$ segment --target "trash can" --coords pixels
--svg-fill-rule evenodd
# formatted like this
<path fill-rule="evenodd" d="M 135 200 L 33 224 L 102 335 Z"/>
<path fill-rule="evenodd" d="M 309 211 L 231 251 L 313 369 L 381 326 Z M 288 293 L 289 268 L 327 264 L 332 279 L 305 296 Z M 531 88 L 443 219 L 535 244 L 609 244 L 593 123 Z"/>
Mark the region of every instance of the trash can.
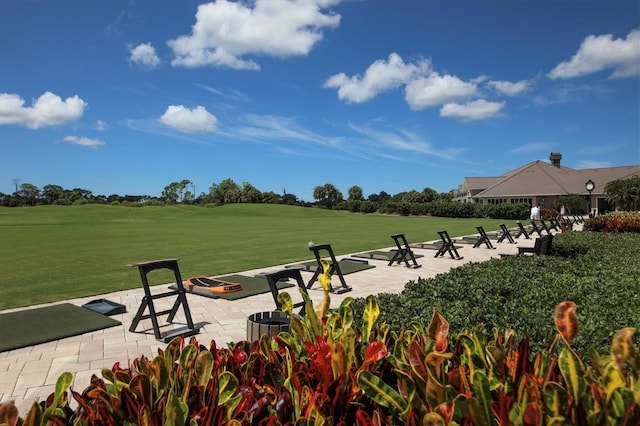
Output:
<path fill-rule="evenodd" d="M 282 331 L 288 331 L 290 322 L 289 317 L 285 312 L 279 311 L 268 311 L 252 314 L 247 319 L 247 341 L 253 342 L 259 340 L 263 334 L 271 335 L 276 334 Z"/>

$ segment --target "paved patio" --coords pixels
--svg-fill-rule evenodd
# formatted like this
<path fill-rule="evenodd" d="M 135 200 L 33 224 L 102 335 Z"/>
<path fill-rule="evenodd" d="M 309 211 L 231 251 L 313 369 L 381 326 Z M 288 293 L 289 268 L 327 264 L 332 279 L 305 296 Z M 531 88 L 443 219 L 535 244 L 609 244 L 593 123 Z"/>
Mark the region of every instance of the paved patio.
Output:
<path fill-rule="evenodd" d="M 0 402 L 15 401 L 21 416 L 25 415 L 34 401 L 43 399 L 53 392 L 56 380 L 62 372 L 68 371 L 74 374 L 73 389 L 80 392 L 90 383 L 90 377 L 94 374 L 99 376 L 102 367 L 111 368 L 116 361 L 126 366 L 143 354 L 148 357 L 156 356 L 158 348 L 164 348 L 166 344 L 155 339 L 150 320 L 143 320 L 135 332 L 127 331 L 144 295 L 143 288 L 135 289 L 65 301 L 78 306 L 99 298 L 103 298 L 125 305 L 127 313 L 111 316 L 121 322 L 119 326 L 47 343 L 0 353 Z M 472 244 L 459 244 L 462 260 L 451 259 L 447 253 L 444 257 L 434 258 L 436 251 L 429 249 L 414 249 L 414 253 L 424 255 L 417 261 L 422 267 L 418 269 L 405 268 L 404 264 L 388 266 L 386 261 L 368 260 L 377 267 L 344 276 L 352 291 L 341 294 L 331 294 L 331 307 L 337 307 L 345 297 L 365 297 L 371 294 L 401 292 L 407 282 L 421 278 L 429 278 L 469 262 L 482 262 L 503 253 L 516 253 L 519 246 L 533 247 L 534 238 L 527 240 L 522 237 L 513 244 L 507 242 L 497 243 L 493 240 L 495 251 L 483 246 L 474 249 Z M 270 292 L 234 301 L 208 298 L 192 294 L 186 295 L 194 323 L 203 325 L 197 337 L 198 341 L 207 345 L 214 339 L 219 347 L 228 343 L 246 339 L 246 318 L 253 313 L 273 310 L 275 306 Z M 272 267 L 240 272 L 251 277 L 257 273 L 274 272 L 281 269 L 286 265 L 277 265 Z M 315 303 L 319 302 L 321 295 L 320 285 L 316 283 L 308 292 Z M 155 301 L 157 310 L 170 308 L 173 298 L 166 298 Z M 292 287 L 290 291 L 295 300 L 300 300 L 297 289 Z M 184 322 L 181 309 L 176 318 L 176 322 Z M 311 273 L 302 272 L 306 282 L 311 278 Z M 340 286 L 339 279 L 333 278 L 333 286 Z M 159 291 L 166 291 L 166 285 L 157 286 Z M 335 256 L 339 259 L 351 256 L 347 254 Z M 379 250 L 389 250 L 396 247 L 386 247 Z M 166 317 L 161 317 L 161 324 Z"/>

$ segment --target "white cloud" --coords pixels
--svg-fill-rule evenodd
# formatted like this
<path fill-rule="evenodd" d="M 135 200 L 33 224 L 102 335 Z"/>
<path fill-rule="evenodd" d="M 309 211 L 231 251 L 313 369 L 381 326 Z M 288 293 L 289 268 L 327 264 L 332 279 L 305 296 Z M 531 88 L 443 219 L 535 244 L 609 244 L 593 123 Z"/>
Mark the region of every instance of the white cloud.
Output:
<path fill-rule="evenodd" d="M 613 162 L 605 161 L 589 160 L 580 161 L 577 168 L 580 169 L 605 168 L 614 166 Z"/>
<path fill-rule="evenodd" d="M 194 109 L 189 109 L 181 105 L 170 105 L 165 112 L 160 118 L 159 121 L 166 125 L 185 133 L 208 133 L 216 131 L 217 118 L 206 110 L 203 106 L 198 106 Z"/>
<path fill-rule="evenodd" d="M 151 43 L 143 43 L 130 48 L 130 55 L 129 59 L 132 63 L 136 64 L 145 68 L 152 69 L 156 68 L 160 66 L 161 62 L 157 54 L 155 49 Z"/>
<path fill-rule="evenodd" d="M 378 148 L 383 148 L 385 152 L 389 153 L 389 150 L 430 155 L 445 159 L 454 159 L 462 150 L 458 148 L 448 148 L 444 150 L 438 150 L 432 147 L 430 143 L 414 133 L 405 129 L 397 130 L 381 130 L 369 127 L 350 124 L 350 128 L 359 133 L 366 136 L 367 140 L 371 140 Z M 398 160 L 403 156 L 397 156 Z"/>
<path fill-rule="evenodd" d="M 501 81 L 489 81 L 487 84 L 488 86 L 493 88 L 500 93 L 509 96 L 515 96 L 522 93 L 529 91 L 532 89 L 533 82 L 529 80 L 522 80 L 517 82 Z"/>
<path fill-rule="evenodd" d="M 83 146 L 92 148 L 96 148 L 99 146 L 106 145 L 106 143 L 98 139 L 93 139 L 85 137 L 71 136 L 66 136 L 63 141 Z"/>
<path fill-rule="evenodd" d="M 440 110 L 440 115 L 443 117 L 447 117 L 456 118 L 464 120 L 478 120 L 491 118 L 500 116 L 500 110 L 505 106 L 505 102 L 492 102 L 481 99 L 462 104 L 450 103 L 443 106 Z"/>
<path fill-rule="evenodd" d="M 549 151 L 553 149 L 553 144 L 548 142 L 534 142 L 526 144 L 516 147 L 509 152 L 513 153 L 530 153 L 542 151 Z"/>
<path fill-rule="evenodd" d="M 94 124 L 94 128 L 99 131 L 105 131 L 109 128 L 108 127 L 107 123 L 101 120 L 97 120 Z"/>
<path fill-rule="evenodd" d="M 50 92 L 46 92 L 34 101 L 32 107 L 24 107 L 25 101 L 19 96 L 15 94 L 4 93 L 0 93 L 0 125 L 7 124 L 12 124 L 25 126 L 31 129 L 37 129 L 46 126 L 51 126 L 63 124 L 67 122 L 79 119 L 83 114 L 86 107 L 87 103 L 77 96 L 70 97 L 63 101 L 60 97 Z"/>
<path fill-rule="evenodd" d="M 476 94 L 477 90 L 476 84 L 462 81 L 458 77 L 449 75 L 443 75 L 433 72 L 428 76 L 415 79 L 408 83 L 405 90 L 405 98 L 411 109 L 417 110 L 467 99 Z"/>
<path fill-rule="evenodd" d="M 634 77 L 640 75 L 640 30 L 633 30 L 628 34 L 626 39 L 619 38 L 614 40 L 611 34 L 598 36 L 590 35 L 584 39 L 577 53 L 568 61 L 562 62 L 549 72 L 548 77 L 553 79 L 577 77 L 607 69 L 613 69 L 612 78 Z"/>
<path fill-rule="evenodd" d="M 382 92 L 396 88 L 410 81 L 420 75 L 424 75 L 428 72 L 429 66 L 429 62 L 425 60 L 421 61 L 416 64 L 409 63 L 405 63 L 401 57 L 395 53 L 391 53 L 386 61 L 382 60 L 378 60 L 369 66 L 365 72 L 364 76 L 358 75 L 350 77 L 343 73 L 336 74 L 328 78 L 322 87 L 328 88 L 338 88 L 338 97 L 348 102 L 361 103 L 370 100 Z"/>
<path fill-rule="evenodd" d="M 199 5 L 191 34 L 167 41 L 175 56 L 172 65 L 195 68 L 208 65 L 241 69 L 259 69 L 259 65 L 252 60 L 242 58 L 247 55 L 265 55 L 281 57 L 307 55 L 313 46 L 323 38 L 322 29 L 338 27 L 341 16 L 330 12 L 324 13 L 320 10 L 338 2 L 338 0 L 256 0 L 250 3 L 232 2 L 224 0 Z"/>

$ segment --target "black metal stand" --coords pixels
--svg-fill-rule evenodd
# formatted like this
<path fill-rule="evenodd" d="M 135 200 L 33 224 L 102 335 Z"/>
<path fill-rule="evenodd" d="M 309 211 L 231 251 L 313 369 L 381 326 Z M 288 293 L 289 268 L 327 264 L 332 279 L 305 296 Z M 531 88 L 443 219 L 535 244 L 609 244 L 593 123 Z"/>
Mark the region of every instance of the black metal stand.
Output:
<path fill-rule="evenodd" d="M 483 243 L 485 244 L 487 248 L 491 249 L 495 249 L 495 248 L 492 244 L 489 237 L 484 230 L 482 226 L 479 226 L 475 228 L 479 231 L 479 235 L 478 239 L 473 246 L 473 248 L 477 248 L 478 247 Z"/>
<path fill-rule="evenodd" d="M 199 327 L 194 326 L 186 297 L 186 293 L 178 266 L 177 259 L 166 259 L 154 261 L 135 263 L 126 266 L 138 267 L 145 295 L 129 329 L 133 333 L 142 319 L 151 319 L 154 333 L 157 340 L 161 340 L 167 342 L 178 336 L 191 336 L 199 333 Z M 152 294 L 147 276 L 149 272 L 159 269 L 168 269 L 173 271 L 175 277 L 177 290 L 156 294 Z M 171 323 L 175 317 L 181 305 L 184 311 L 187 323 L 187 328 L 181 328 L 162 333 L 158 321 L 158 316 L 168 314 L 167 322 Z M 176 299 L 171 309 L 157 312 L 154 305 L 154 299 L 176 296 Z M 148 307 L 149 313 L 144 314 Z"/>
<path fill-rule="evenodd" d="M 531 233 L 532 235 L 534 231 L 535 232 L 537 233 L 539 237 L 542 237 L 542 233 L 540 229 L 537 225 L 535 220 L 530 220 L 531 226 L 533 231 Z"/>
<path fill-rule="evenodd" d="M 547 234 L 551 235 L 551 227 L 548 225 L 547 224 L 544 219 L 540 219 L 540 223 L 542 228 L 544 229 Z"/>
<path fill-rule="evenodd" d="M 437 231 L 442 241 L 442 245 L 436 253 L 434 257 L 444 256 L 447 251 L 453 259 L 459 260 L 464 258 L 459 255 L 456 248 L 447 231 L 443 230 L 441 231 Z"/>
<path fill-rule="evenodd" d="M 529 235 L 529 234 L 520 221 L 517 221 L 518 229 L 518 230 L 514 238 L 518 239 L 521 235 L 524 235 L 526 239 L 530 239 L 531 238 Z"/>
<path fill-rule="evenodd" d="M 307 288 L 305 284 L 300 271 L 296 269 L 286 269 L 271 273 L 264 274 L 268 282 L 275 304 L 278 311 L 282 310 L 282 306 L 278 301 L 278 297 L 280 290 L 277 286 L 277 283 L 282 280 L 294 279 L 299 287 L 300 291 L 308 295 Z M 298 315 L 305 316 L 305 302 L 304 300 L 300 302 L 294 303 L 293 308 L 301 308 Z"/>
<path fill-rule="evenodd" d="M 500 226 L 502 233 L 500 237 L 498 238 L 497 242 L 500 243 L 506 239 L 511 243 L 516 243 L 510 233 L 509 229 L 507 228 L 505 224 L 500 224 Z"/>
<path fill-rule="evenodd" d="M 337 275 L 341 283 L 341 288 L 336 289 L 331 286 L 331 292 L 338 294 L 344 293 L 352 290 L 352 288 L 347 285 L 340 269 L 339 263 L 335 257 L 330 244 L 311 245 L 309 248 L 313 252 L 317 262 L 317 267 L 313 276 L 307 285 L 307 289 L 311 288 L 320 275 L 324 272 L 321 260 L 322 260 L 321 251 L 326 251 L 330 258 L 330 267 L 329 272 L 332 276 Z"/>
<path fill-rule="evenodd" d="M 398 264 L 404 262 L 406 267 L 416 269 L 422 267 L 417 262 L 413 253 L 404 235 L 405 234 L 395 234 L 390 236 L 394 241 L 397 248 L 393 258 L 389 261 L 388 266 L 392 266 L 394 262 Z M 409 258 L 412 262 L 412 264 L 409 263 Z"/>

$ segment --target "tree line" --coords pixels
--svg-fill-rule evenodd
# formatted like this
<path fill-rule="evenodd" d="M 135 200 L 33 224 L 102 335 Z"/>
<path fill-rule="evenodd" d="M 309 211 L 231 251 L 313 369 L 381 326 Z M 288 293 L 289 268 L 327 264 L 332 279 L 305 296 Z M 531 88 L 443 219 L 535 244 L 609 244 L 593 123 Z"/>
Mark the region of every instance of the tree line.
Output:
<path fill-rule="evenodd" d="M 284 189 L 282 195 L 271 191 L 264 192 L 247 182 L 240 184 L 228 178 L 218 183 L 213 183 L 206 192 L 196 193 L 194 183 L 187 179 L 171 183 L 164 187 L 159 198 L 146 195 L 95 195 L 89 190 L 80 188 L 66 189 L 56 184 L 49 184 L 40 188 L 30 183 L 22 183 L 14 178 L 15 191 L 11 194 L 0 193 L 0 205 L 7 207 L 46 205 L 109 204 L 163 205 L 184 204 L 217 206 L 238 203 L 256 203 L 313 206 L 330 209 L 334 209 L 346 203 L 372 203 L 377 205 L 389 202 L 428 202 L 438 200 L 451 200 L 454 192 L 440 193 L 430 188 L 425 188 L 420 192 L 413 190 L 392 195 L 384 191 L 364 196 L 362 188 L 356 185 L 349 187 L 346 200 L 343 193 L 330 183 L 314 187 L 313 195 L 316 202 L 307 202 L 299 199 L 295 194 L 289 193 Z"/>
<path fill-rule="evenodd" d="M 89 190 L 80 188 L 66 189 L 58 185 L 50 184 L 41 188 L 29 183 L 22 183 L 17 179 L 13 179 L 15 190 L 13 194 L 0 193 L 0 206 L 11 207 L 46 205 L 109 204 L 124 204 L 134 206 L 184 204 L 218 206 L 237 203 L 257 203 L 307 206 L 367 213 L 383 210 L 383 206 L 396 205 L 406 209 L 406 205 L 410 205 L 440 202 L 451 202 L 454 198 L 453 191 L 440 193 L 426 186 L 422 191 L 414 190 L 402 192 L 392 195 L 384 191 L 370 194 L 365 197 L 362 188 L 356 184 L 347 190 L 347 197 L 331 183 L 316 186 L 313 191 L 314 202 L 301 201 L 295 194 L 287 193 L 285 189 L 281 195 L 272 191 L 263 192 L 248 182 L 244 182 L 240 185 L 228 178 L 212 184 L 207 191 L 196 195 L 195 186 L 189 179 L 169 183 L 158 198 L 147 195 L 95 195 Z M 621 210 L 632 211 L 640 211 L 640 176 L 636 175 L 629 178 L 610 182 L 606 186 L 607 202 Z M 582 203 L 582 196 L 575 194 L 568 194 L 557 199 L 561 204 L 569 206 Z"/>

